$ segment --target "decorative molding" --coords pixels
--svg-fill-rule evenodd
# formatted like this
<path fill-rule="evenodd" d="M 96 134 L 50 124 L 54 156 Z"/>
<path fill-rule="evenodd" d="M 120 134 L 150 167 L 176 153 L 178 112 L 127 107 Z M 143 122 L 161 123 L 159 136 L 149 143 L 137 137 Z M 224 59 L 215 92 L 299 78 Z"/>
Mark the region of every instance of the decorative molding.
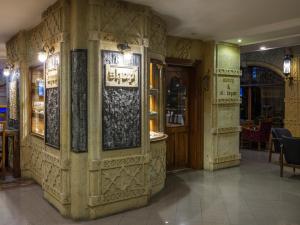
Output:
<path fill-rule="evenodd" d="M 165 141 L 159 141 L 155 142 L 152 142 L 150 145 L 150 182 L 152 187 L 157 186 L 155 185 L 160 185 L 164 184 L 166 177 L 166 145 Z"/>
<path fill-rule="evenodd" d="M 100 164 L 101 169 L 108 169 L 120 167 L 129 166 L 140 164 L 144 164 L 148 162 L 145 157 L 146 156 L 140 155 L 136 156 L 124 157 L 110 159 L 106 159 L 102 161 L 101 162 L 101 166 Z"/>
<path fill-rule="evenodd" d="M 226 127 L 218 128 L 214 128 L 212 131 L 213 134 L 222 134 L 233 133 L 237 133 L 241 131 L 241 126 L 237 126 L 239 127 Z"/>
<path fill-rule="evenodd" d="M 241 155 L 239 154 L 232 154 L 234 155 L 223 156 L 214 158 L 213 163 L 220 164 L 218 163 L 223 163 L 231 161 L 239 160 L 241 159 Z"/>
<path fill-rule="evenodd" d="M 131 44 L 135 44 L 142 45 L 141 40 L 144 36 L 144 14 L 146 7 L 130 4 L 126 2 L 114 1 L 106 1 L 101 1 L 101 5 L 99 8 L 100 19 L 99 23 L 100 25 L 99 30 L 101 34 L 101 40 L 111 41 L 118 42 L 127 42 Z"/>
<path fill-rule="evenodd" d="M 226 98 L 222 99 L 218 98 L 220 99 L 216 99 L 214 103 L 215 104 L 229 105 L 230 104 L 237 104 L 237 105 L 241 104 L 241 102 L 240 98 L 238 99 L 228 99 Z"/>
<path fill-rule="evenodd" d="M 59 201 L 61 201 L 62 180 L 62 171 L 60 167 L 60 161 L 59 157 L 53 155 L 45 151 L 44 153 L 43 168 L 43 175 L 44 173 L 43 182 L 43 188 L 46 192 L 50 194 Z"/>
<path fill-rule="evenodd" d="M 29 168 L 31 172 L 33 177 L 38 183 L 42 185 L 43 177 L 43 153 L 45 150 L 45 148 L 43 140 L 40 139 L 35 137 L 31 137 L 30 142 L 30 146 L 31 150 L 30 154 L 30 166 Z"/>
<path fill-rule="evenodd" d="M 149 48 L 151 52 L 157 53 L 162 55 L 166 55 L 166 40 L 167 30 L 165 22 L 160 18 L 159 17 L 154 15 L 150 15 L 150 17 L 148 17 L 149 21 L 149 32 L 148 30 L 149 36 Z"/>
<path fill-rule="evenodd" d="M 242 71 L 239 69 L 232 69 L 220 68 L 216 68 L 215 74 L 221 76 L 235 76 L 240 77 L 242 75 Z"/>

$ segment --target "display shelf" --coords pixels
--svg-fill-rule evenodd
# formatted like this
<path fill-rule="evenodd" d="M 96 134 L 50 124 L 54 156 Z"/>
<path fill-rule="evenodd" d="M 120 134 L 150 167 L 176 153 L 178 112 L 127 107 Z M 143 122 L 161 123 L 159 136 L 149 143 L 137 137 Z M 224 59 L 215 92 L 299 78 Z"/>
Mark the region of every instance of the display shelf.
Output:
<path fill-rule="evenodd" d="M 45 101 L 44 103 L 45 95 L 45 88 L 44 75 L 44 71 L 43 66 L 39 66 L 31 69 L 31 132 L 36 135 L 43 137 L 45 128 L 44 122 L 45 118 Z"/>
<path fill-rule="evenodd" d="M 162 136 L 163 132 L 163 107 L 162 102 L 163 104 L 163 98 L 161 90 L 162 86 L 162 80 L 163 64 L 156 61 L 154 63 L 152 60 L 150 64 L 149 79 L 149 122 L 150 140 L 155 139 Z"/>

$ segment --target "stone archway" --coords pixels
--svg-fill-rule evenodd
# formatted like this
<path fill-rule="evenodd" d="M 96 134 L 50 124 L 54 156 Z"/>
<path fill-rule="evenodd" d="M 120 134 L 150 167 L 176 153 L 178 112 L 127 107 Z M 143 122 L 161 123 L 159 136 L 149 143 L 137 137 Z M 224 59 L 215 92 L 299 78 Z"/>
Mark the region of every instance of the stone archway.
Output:
<path fill-rule="evenodd" d="M 246 64 L 246 67 L 251 66 L 263 67 L 269 69 L 273 71 L 280 76 L 285 80 L 285 76 L 281 69 L 274 65 L 268 63 L 256 61 L 248 61 L 244 64 Z"/>
<path fill-rule="evenodd" d="M 247 75 L 243 75 L 244 79 L 241 78 L 241 88 L 244 87 L 241 93 L 245 93 L 242 98 L 243 98 L 241 106 L 241 118 L 244 119 L 257 121 L 263 118 L 270 118 L 274 119 L 274 127 L 282 127 L 284 119 L 285 111 L 284 99 L 285 93 L 285 86 L 286 77 L 278 67 L 274 65 L 267 63 L 256 61 L 248 61 L 244 64 L 244 68 L 248 68 L 252 71 L 253 70 L 249 68 L 256 68 L 260 71 L 266 71 L 264 72 L 268 73 L 262 76 L 261 72 L 259 78 L 251 78 L 254 80 L 249 83 L 247 81 Z M 247 104 L 243 104 L 244 99 Z M 250 97 L 250 103 L 248 102 Z"/>

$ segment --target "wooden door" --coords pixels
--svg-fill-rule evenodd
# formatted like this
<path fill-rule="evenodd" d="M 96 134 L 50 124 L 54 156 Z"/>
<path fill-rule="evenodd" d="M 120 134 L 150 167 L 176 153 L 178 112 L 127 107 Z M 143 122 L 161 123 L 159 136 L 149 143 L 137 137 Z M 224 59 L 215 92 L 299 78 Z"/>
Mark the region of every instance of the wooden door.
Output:
<path fill-rule="evenodd" d="M 189 94 L 190 78 L 191 68 L 186 67 L 174 66 L 168 66 L 166 70 L 165 91 L 166 89 L 165 98 L 165 104 L 166 122 L 165 120 L 166 127 L 165 131 L 169 137 L 167 143 L 167 170 L 173 170 L 185 168 L 189 167 L 189 131 L 190 127 L 189 120 Z"/>

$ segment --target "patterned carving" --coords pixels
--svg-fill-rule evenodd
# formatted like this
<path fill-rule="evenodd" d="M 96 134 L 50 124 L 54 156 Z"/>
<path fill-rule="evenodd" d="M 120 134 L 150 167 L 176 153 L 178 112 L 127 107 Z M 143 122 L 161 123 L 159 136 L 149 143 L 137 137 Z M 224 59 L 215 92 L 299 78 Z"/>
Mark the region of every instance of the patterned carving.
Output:
<path fill-rule="evenodd" d="M 214 159 L 214 163 L 222 163 L 236 160 L 240 160 L 241 159 L 241 155 L 239 154 L 236 155 L 235 153 L 234 155 L 230 155 L 221 157 L 218 157 Z"/>
<path fill-rule="evenodd" d="M 216 104 L 238 104 L 238 106 L 241 102 L 240 98 L 224 99 L 220 98 L 216 100 L 215 103 Z"/>
<path fill-rule="evenodd" d="M 105 65 L 109 64 L 137 66 L 139 70 L 138 78 L 139 82 L 138 87 L 109 87 L 103 82 L 102 94 L 103 98 L 102 111 L 103 115 L 102 124 L 103 146 L 104 150 L 108 150 L 139 147 L 141 144 L 141 93 L 140 89 L 141 63 L 141 56 L 137 54 L 133 54 L 131 61 L 127 64 L 124 60 L 123 54 L 117 52 L 107 51 L 102 51 L 103 67 L 102 78 L 105 82 L 106 67 Z"/>
<path fill-rule="evenodd" d="M 71 93 L 72 123 L 72 151 L 77 152 L 83 152 L 87 151 L 87 49 L 77 49 L 72 51 L 71 52 Z"/>
<path fill-rule="evenodd" d="M 60 200 L 62 187 L 62 172 L 60 166 L 60 162 L 59 158 L 45 151 L 44 153 L 43 168 L 43 175 L 44 173 L 43 182 L 43 188 L 57 199 Z"/>
<path fill-rule="evenodd" d="M 36 61 L 37 53 L 45 44 L 52 45 L 61 41 L 62 33 L 62 8 L 60 4 L 56 3 L 45 11 L 43 14 L 43 21 L 38 25 L 32 29 L 26 32 L 26 40 L 27 52 L 27 56 L 30 61 Z"/>
<path fill-rule="evenodd" d="M 241 131 L 241 127 L 239 126 L 237 127 L 226 127 L 218 128 L 214 129 L 212 133 L 215 134 L 220 134 L 233 133 L 237 133 Z"/>
<path fill-rule="evenodd" d="M 150 180 L 152 187 L 160 184 L 164 184 L 166 176 L 166 148 L 165 141 L 160 141 L 156 142 L 152 142 L 150 145 L 151 152 L 150 155 Z"/>
<path fill-rule="evenodd" d="M 45 149 L 43 140 L 39 139 L 40 138 L 31 137 L 31 141 L 30 144 L 31 148 L 30 165 L 30 170 L 35 180 L 40 184 L 42 184 L 43 176 L 43 172 L 42 168 L 43 164 L 43 155 L 44 149 Z"/>
<path fill-rule="evenodd" d="M 106 1 L 108 0 L 102 2 L 100 9 L 100 25 L 101 39 L 104 40 L 119 42 L 124 42 L 126 41 L 132 44 L 140 44 L 142 39 L 144 35 L 143 33 L 144 21 L 144 15 L 145 7 L 129 4 L 127 2 L 115 1 Z"/>
<path fill-rule="evenodd" d="M 149 47 L 152 52 L 158 53 L 164 55 L 166 54 L 166 36 L 167 34 L 166 25 L 162 19 L 157 16 L 153 15 L 150 17 L 149 43 Z"/>
<path fill-rule="evenodd" d="M 20 60 L 22 56 L 23 52 L 22 50 L 21 39 L 21 33 L 19 33 L 13 37 L 6 43 L 7 57 L 10 62 L 16 62 Z"/>
<path fill-rule="evenodd" d="M 216 68 L 216 72 L 215 73 L 219 76 L 240 76 L 242 75 L 242 71 L 238 69 L 232 69 L 220 68 Z"/>
<path fill-rule="evenodd" d="M 146 158 L 142 156 L 134 156 L 130 157 L 105 160 L 102 162 L 101 173 L 101 204 L 105 204 L 127 199 L 138 197 L 146 194 L 146 177 L 145 166 Z"/>

